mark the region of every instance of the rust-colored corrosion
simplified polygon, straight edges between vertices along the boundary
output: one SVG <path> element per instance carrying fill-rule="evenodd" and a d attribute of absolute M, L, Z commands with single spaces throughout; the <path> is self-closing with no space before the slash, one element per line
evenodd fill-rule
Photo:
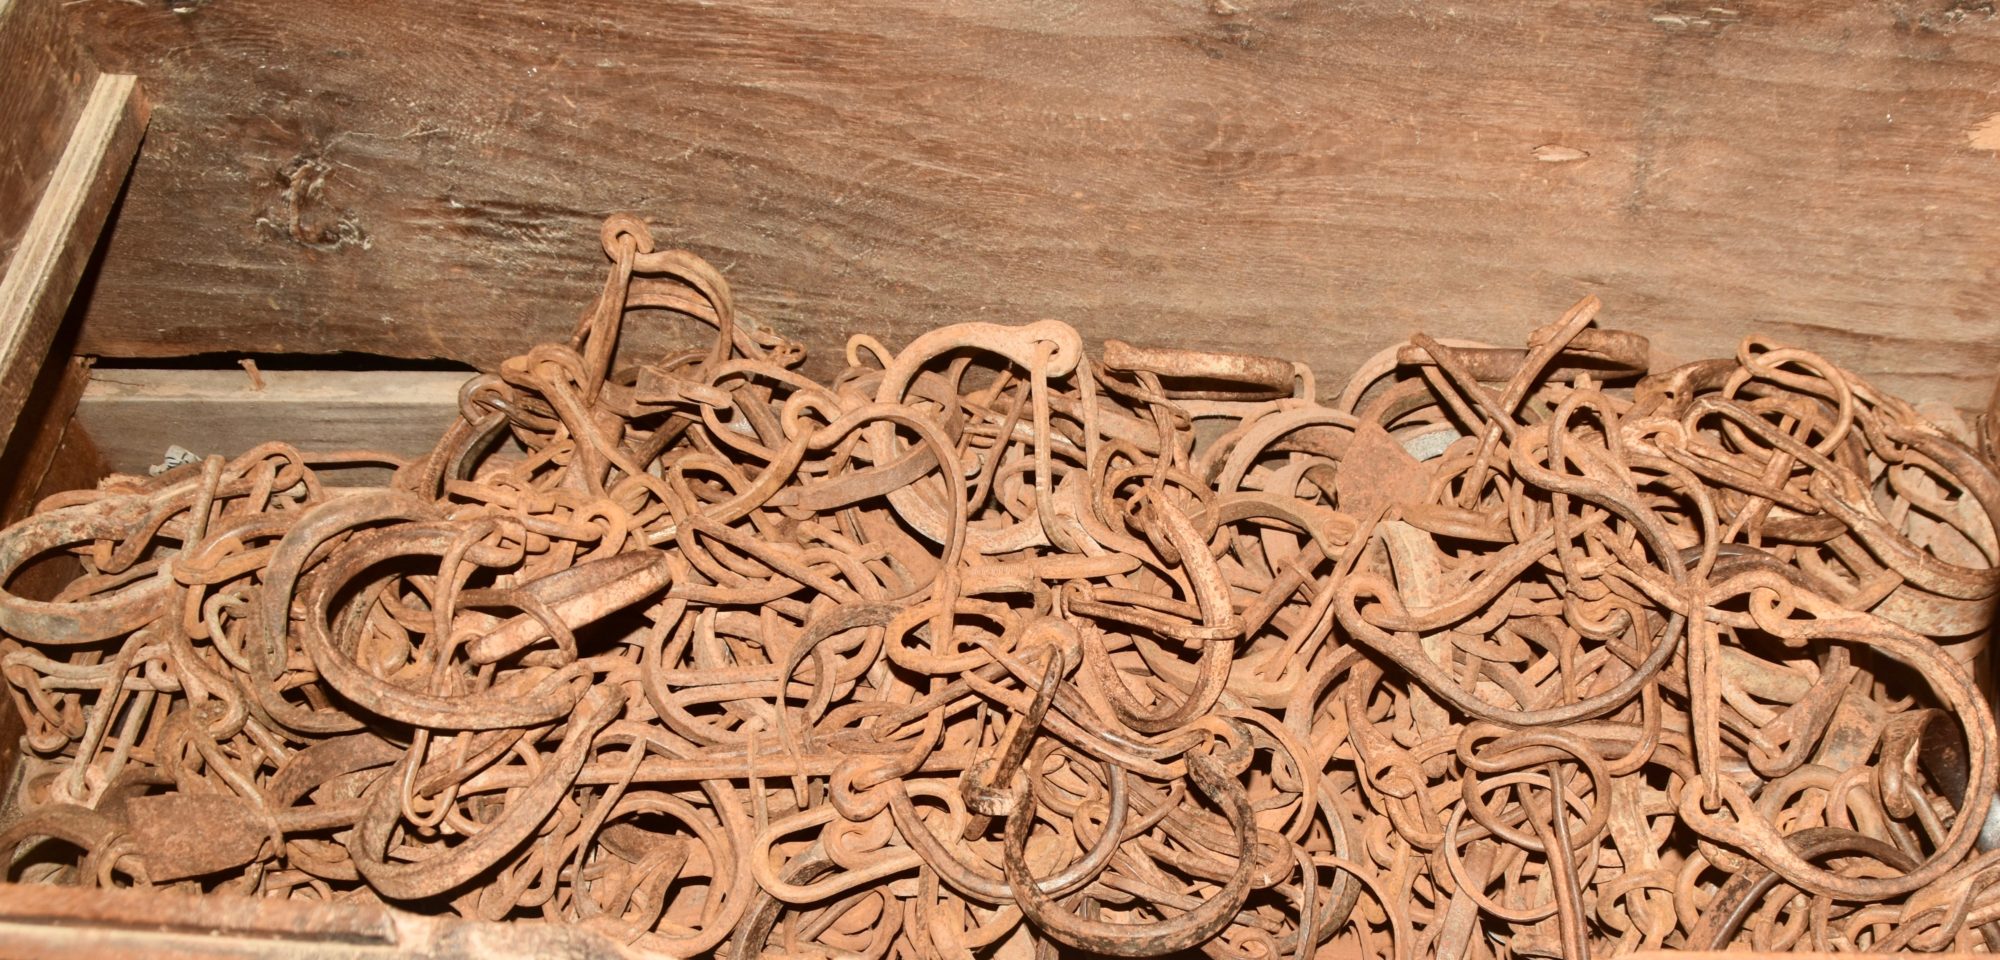
<path fill-rule="evenodd" d="M 750 957 L 1154 956 L 1197 948 L 1216 958 L 1598 957 L 1653 949 L 1950 950 L 1996 946 L 2000 859 L 1979 841 L 1995 794 L 1995 721 L 1973 678 L 1995 599 L 2000 480 L 1963 442 L 1816 354 L 1749 337 L 1736 355 L 1647 376 L 1644 339 L 1595 327 L 1593 299 L 1511 349 L 1414 337 L 1323 400 L 1308 369 L 1277 359 L 1109 344 L 1099 361 L 1065 323 L 950 325 L 895 351 L 856 336 L 844 373 L 822 384 L 798 373 L 799 349 L 737 321 L 723 277 L 690 253 L 655 250 L 643 224 L 618 216 L 605 226 L 609 279 L 568 344 L 544 344 L 465 385 L 458 422 L 384 490 L 323 488 L 314 468 L 367 454 L 307 455 L 282 444 L 57 499 L 0 536 L 0 579 L 53 550 L 75 553 L 88 572 L 51 603 L 0 596 L 0 666 L 28 727 L 20 812 L 0 830 L 8 881 L 339 903 L 477 920 L 552 922 L 614 954 Z M 632 307 L 668 308 L 715 326 L 713 347 L 625 366 L 613 362 L 620 325 Z"/>

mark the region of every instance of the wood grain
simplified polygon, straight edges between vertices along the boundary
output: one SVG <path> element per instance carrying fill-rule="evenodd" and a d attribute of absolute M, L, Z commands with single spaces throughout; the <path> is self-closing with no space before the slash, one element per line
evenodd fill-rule
<path fill-rule="evenodd" d="M 83 350 L 130 357 L 219 350 L 376 353 L 492 364 L 534 340 L 564 334 L 597 285 L 599 218 L 630 209 L 722 267 L 750 308 L 827 359 L 851 330 L 898 342 L 941 322 L 1066 319 L 1091 337 L 1270 352 L 1310 361 L 1331 386 L 1372 352 L 1415 331 L 1513 341 L 1589 292 L 1605 299 L 1605 323 L 1644 330 L 1669 360 L 1727 353 L 1751 329 L 1822 350 L 1899 393 L 1978 407 L 2000 362 L 2000 21 L 1982 4 L 1937 0 L 1836 4 L 1515 0 L 1453 5 L 1291 0 L 714 2 L 525 4 L 495 0 L 302 4 L 271 0 L 79 5 L 100 57 L 157 87 L 162 105 L 84 322 Z M 666 324 L 633 330 L 626 349 L 641 356 L 689 334 Z"/>
<path fill-rule="evenodd" d="M 68 141 L 70 130 L 89 97 L 97 72 L 69 19 L 54 0 L 0 0 L 0 271 L 4 271 Z"/>
<path fill-rule="evenodd" d="M 8 439 L 41 372 L 53 340 L 138 147 L 146 123 L 146 106 L 131 75 L 99 74 L 96 78 L 67 144 L 0 279 L 0 445 Z"/>
<path fill-rule="evenodd" d="M 244 897 L 200 896 L 160 889 L 96 888 L 0 883 L 0 959 L 23 960 L 63 957 L 72 960 L 122 960 L 139 955 L 154 960 L 295 960 L 306 957 L 346 960 L 538 960 L 552 956 L 577 960 L 622 960 L 634 954 L 610 937 L 569 924 L 512 924 L 502 931 L 483 921 L 419 915 L 378 905 Z"/>
<path fill-rule="evenodd" d="M 39 500 L 52 494 L 93 486 L 108 473 L 103 456 L 74 415 L 90 381 L 90 360 L 76 357 L 67 362 L 47 364 L 27 406 L 33 419 L 25 418 L 0 455 L 0 524 L 12 524 L 28 517 Z"/>
<path fill-rule="evenodd" d="M 428 451 L 449 426 L 458 410 L 457 396 L 468 374 L 425 371 L 262 371 L 260 389 L 243 370 L 101 368 L 93 371 L 76 411 L 112 471 L 141 475 L 163 460 L 170 445 L 177 445 L 196 455 L 235 456 L 275 438 L 307 451 L 374 450 L 409 459 Z"/>

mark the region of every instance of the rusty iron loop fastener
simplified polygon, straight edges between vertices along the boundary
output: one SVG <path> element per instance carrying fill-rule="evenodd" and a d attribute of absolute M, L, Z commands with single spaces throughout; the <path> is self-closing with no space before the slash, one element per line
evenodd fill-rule
<path fill-rule="evenodd" d="M 1417 336 L 1361 362 L 1352 382 L 1322 393 L 1308 369 L 1280 358 L 1108 342 L 1099 356 L 1064 322 L 953 324 L 896 349 L 858 335 L 831 377 L 802 371 L 803 351 L 741 310 L 720 273 L 623 214 L 604 224 L 605 283 L 565 342 L 538 345 L 465 385 L 458 419 L 384 490 L 342 491 L 320 482 L 320 468 L 381 455 L 301 452 L 283 444 L 58 497 L 0 535 L 0 588 L 49 555 L 68 554 L 83 572 L 53 597 L 0 590 L 0 675 L 23 719 L 26 772 L 1 840 L 10 881 L 332 902 L 565 927 L 636 955 L 931 957 L 1084 950 L 1115 956 L 1593 958 L 1647 949 L 1982 950 L 2000 946 L 2000 868 L 1992 859 L 1997 735 L 1978 676 L 2000 585 L 2000 480 L 1953 423 L 1936 423 L 1825 357 L 1751 336 L 1729 356 L 1651 374 L 1644 337 L 1602 327 L 1592 298 L 1510 347 Z M 620 357 L 621 326 L 662 309 L 714 328 L 713 341 L 661 357 Z"/>

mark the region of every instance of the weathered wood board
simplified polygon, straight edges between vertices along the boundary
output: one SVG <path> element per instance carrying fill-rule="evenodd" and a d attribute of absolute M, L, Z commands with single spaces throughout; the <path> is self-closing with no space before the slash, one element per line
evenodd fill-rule
<path fill-rule="evenodd" d="M 23 409 L 43 370 L 46 357 L 135 154 L 145 126 L 147 107 L 133 76 L 99 73 L 61 6 L 47 0 L 0 0 L 0 446 L 5 446 L 18 420 L 38 415 Z"/>
<path fill-rule="evenodd" d="M 428 452 L 450 425 L 458 409 L 458 393 L 469 374 L 432 371 L 261 371 L 254 379 L 243 370 L 100 368 L 93 370 L 75 411 L 112 471 L 142 475 L 165 460 L 170 447 L 177 446 L 195 456 L 238 456 L 270 440 L 281 440 L 309 452 L 368 450 L 410 459 Z"/>
<path fill-rule="evenodd" d="M 0 0 L 0 271 L 8 264 L 70 139 L 71 131 L 92 91 L 97 72 L 72 24 L 56 4 L 30 0 Z"/>
<path fill-rule="evenodd" d="M 599 218 L 630 209 L 725 269 L 749 308 L 827 357 L 856 329 L 896 343 L 941 322 L 1065 318 L 1091 336 L 1274 352 L 1312 362 L 1327 384 L 1410 331 L 1514 341 L 1588 292 L 1605 299 L 1607 324 L 1643 329 L 1667 359 L 1726 353 L 1751 329 L 1819 349 L 1903 394 L 1979 407 L 2000 360 L 2000 29 L 1990 1 L 1921 0 L 1826 5 L 1723 0 L 1621 4 L 1519 0 L 1457 4 L 1291 0 L 700 2 L 290 2 L 286 0 L 93 0 L 72 7 L 108 68 L 139 73 L 160 104 L 84 321 L 82 350 L 131 357 L 219 350 L 376 353 L 492 364 L 536 339 L 564 334 L 597 287 Z M 675 334 L 639 328 L 627 349 L 650 352 Z"/>
<path fill-rule="evenodd" d="M 88 99 L 32 213 L 0 275 L 0 443 L 10 436 L 46 361 L 126 175 L 145 128 L 147 107 L 131 74 L 100 74 L 92 81 Z"/>

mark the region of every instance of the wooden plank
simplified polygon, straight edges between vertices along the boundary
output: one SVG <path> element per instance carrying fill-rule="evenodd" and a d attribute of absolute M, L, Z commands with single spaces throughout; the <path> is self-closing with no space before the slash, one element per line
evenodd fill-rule
<path fill-rule="evenodd" d="M 456 415 L 458 391 L 468 374 L 425 371 L 261 371 L 261 390 L 243 370 L 97 368 L 78 405 L 78 416 L 113 472 L 144 475 L 149 467 L 162 463 L 171 444 L 199 456 L 240 454 L 266 441 L 281 440 L 306 451 L 374 450 L 407 458 L 429 451 Z"/>
<path fill-rule="evenodd" d="M 0 924 L 34 924 L 80 932 L 96 926 L 85 938 L 104 936 L 120 927 L 162 937 L 192 934 L 216 940 L 236 939 L 291 941 L 293 951 L 274 944 L 273 955 L 306 956 L 313 944 L 333 950 L 361 945 L 392 947 L 398 943 L 397 915 L 384 906 L 317 904 L 311 907 L 274 898 L 231 896 L 190 896 L 158 890 L 120 890 L 86 891 L 45 884 L 0 884 L 6 902 L 0 906 Z M 61 947 L 61 936 L 48 937 L 48 946 Z"/>
<path fill-rule="evenodd" d="M 851 330 L 898 342 L 940 322 L 1066 319 L 1092 337 L 1274 352 L 1308 361 L 1333 385 L 1368 354 L 1416 331 L 1514 341 L 1588 292 L 1606 300 L 1606 323 L 1644 329 L 1672 359 L 1725 354 L 1752 328 L 1819 349 L 1904 394 L 1978 407 L 2000 356 L 2000 18 L 1950 0 L 1887 4 L 1590 3 L 1546 0 L 1440 5 L 1384 0 L 1181 0 L 1177 2 L 898 0 L 526 4 L 493 0 L 323 5 L 233 0 L 80 6 L 101 57 L 158 85 L 163 106 L 84 323 L 84 350 L 129 357 L 221 350 L 377 353 L 493 364 L 534 340 L 563 336 L 599 282 L 598 220 L 630 208 L 723 268 L 749 307 L 828 358 Z M 628 356 L 646 356 L 688 334 L 643 324 L 627 338 Z"/>
<path fill-rule="evenodd" d="M 145 957 L 163 960 L 533 960 L 552 956 L 580 960 L 632 960 L 640 955 L 608 936 L 570 924 L 501 923 L 414 914 L 379 905 L 237 896 L 224 893 L 200 896 L 163 889 L 96 888 L 0 883 L 0 959 L 36 960 L 56 956 L 81 960 Z"/>
<path fill-rule="evenodd" d="M 103 226 L 144 130 L 147 108 L 131 75 L 99 75 L 59 162 L 0 281 L 0 444 L 11 434 Z"/>
<path fill-rule="evenodd" d="M 0 0 L 0 271 L 4 271 L 52 174 L 95 82 L 97 71 L 60 4 L 46 0 Z"/>
<path fill-rule="evenodd" d="M 89 383 L 91 364 L 88 358 L 72 358 L 69 362 L 46 367 L 28 406 L 35 416 L 18 427 L 0 458 L 0 478 L 5 478 L 4 490 L 0 490 L 0 524 L 11 524 L 27 517 L 41 499 L 56 493 L 93 486 L 107 473 L 103 458 L 75 416 L 80 399 Z"/>

